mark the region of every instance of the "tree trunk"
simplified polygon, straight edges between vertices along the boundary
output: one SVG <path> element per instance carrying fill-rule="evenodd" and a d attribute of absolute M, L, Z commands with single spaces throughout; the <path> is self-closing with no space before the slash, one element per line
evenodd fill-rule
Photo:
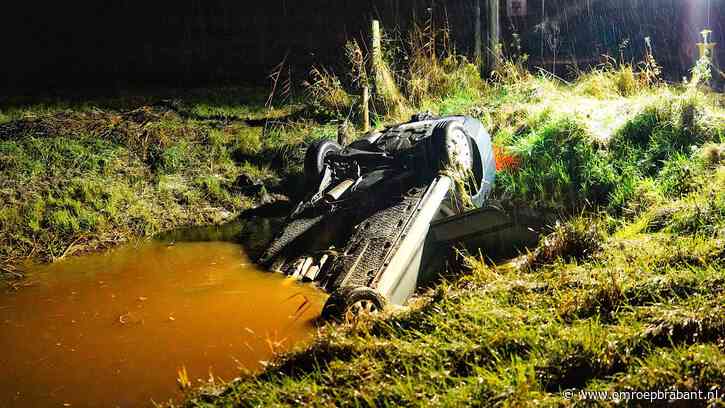
<path fill-rule="evenodd" d="M 474 0 L 475 31 L 474 34 L 474 50 L 475 62 L 479 69 L 482 67 L 482 33 L 481 10 L 481 0 Z"/>
<path fill-rule="evenodd" d="M 488 40 L 487 44 L 488 52 L 488 58 L 487 69 L 492 70 L 498 66 L 499 58 L 500 30 L 500 15 L 499 0 L 488 0 L 488 21 L 489 25 L 488 30 Z"/>

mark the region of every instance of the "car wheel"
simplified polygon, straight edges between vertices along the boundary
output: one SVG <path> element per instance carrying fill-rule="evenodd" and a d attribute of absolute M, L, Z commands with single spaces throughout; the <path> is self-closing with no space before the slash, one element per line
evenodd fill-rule
<path fill-rule="evenodd" d="M 329 140 L 321 140 L 311 145 L 307 150 L 305 157 L 304 166 L 305 182 L 309 190 L 317 187 L 321 180 L 324 167 L 324 160 L 329 154 L 338 152 L 342 149 L 340 145 L 333 141 Z"/>
<path fill-rule="evenodd" d="M 463 125 L 456 120 L 447 124 L 439 138 L 439 147 L 441 150 L 441 169 L 452 168 L 458 172 L 468 172 L 473 170 L 474 163 L 469 136 L 467 134 Z"/>
<path fill-rule="evenodd" d="M 353 287 L 346 287 L 334 292 L 327 301 L 323 309 L 322 315 L 324 319 L 351 322 L 363 315 L 367 315 L 377 313 L 381 311 L 385 308 L 386 301 L 383 296 L 373 289 L 365 286 L 355 286 Z"/>

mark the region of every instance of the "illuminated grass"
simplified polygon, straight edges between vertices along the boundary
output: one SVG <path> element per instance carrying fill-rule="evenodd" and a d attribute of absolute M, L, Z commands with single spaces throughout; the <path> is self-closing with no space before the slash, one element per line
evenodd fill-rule
<path fill-rule="evenodd" d="M 257 376 L 230 383 L 220 395 L 193 395 L 186 405 L 192 406 L 458 406 L 464 405 L 555 406 L 569 404 L 561 392 L 569 388 L 616 391 L 665 389 L 708 390 L 725 382 L 725 326 L 722 290 L 725 284 L 725 170 L 719 158 L 722 110 L 708 95 L 697 95 L 694 120 L 703 125 L 685 131 L 678 126 L 692 96 L 668 87 L 627 89 L 625 98 L 615 83 L 609 91 L 592 96 L 581 83 L 568 87 L 534 77 L 527 82 L 485 90 L 486 99 L 477 101 L 444 101 L 441 106 L 465 106 L 494 130 L 494 141 L 519 159 L 519 174 L 513 170 L 498 178 L 496 200 L 556 210 L 570 220 L 558 224 L 536 249 L 509 264 L 495 266 L 473 257 L 464 259 L 467 273 L 420 296 L 409 309 L 352 327 L 326 326 L 314 345 L 284 357 Z M 654 109 L 662 112 L 655 125 L 669 131 L 659 136 L 643 127 L 642 118 Z M 635 129 L 646 133 L 644 142 L 626 155 L 620 154 Z M 631 154 L 654 158 L 651 169 L 631 162 Z"/>

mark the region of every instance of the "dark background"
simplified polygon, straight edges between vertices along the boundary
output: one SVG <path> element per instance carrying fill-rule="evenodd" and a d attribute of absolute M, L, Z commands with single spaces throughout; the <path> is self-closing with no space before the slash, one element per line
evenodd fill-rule
<path fill-rule="evenodd" d="M 448 20 L 458 51 L 471 55 L 473 39 L 473 0 L 442 1 L 420 0 L 277 0 L 255 1 L 221 0 L 126 0 L 51 2 L 29 0 L 10 7 L 6 4 L 0 16 L 0 28 L 3 38 L 0 85 L 0 96 L 81 92 L 111 93 L 134 87 L 184 87 L 229 84 L 265 84 L 270 70 L 285 58 L 295 78 L 303 78 L 312 64 L 334 65 L 341 61 L 343 44 L 351 37 L 366 38 L 370 19 L 380 18 L 385 30 L 405 32 L 415 20 L 421 24 L 433 13 L 437 26 Z M 524 52 L 530 55 L 530 63 L 566 77 L 575 65 L 582 69 L 601 62 L 601 54 L 620 56 L 619 46 L 627 39 L 629 44 L 623 51 L 626 61 L 641 61 L 645 35 L 651 37 L 657 59 L 665 68 L 668 79 L 680 80 L 697 58 L 695 43 L 709 18 L 715 41 L 721 44 L 718 59 L 722 70 L 725 42 L 722 0 L 527 0 L 527 17 L 506 16 L 506 0 L 501 0 L 501 21 L 506 47 L 510 48 L 513 33 L 520 33 Z"/>

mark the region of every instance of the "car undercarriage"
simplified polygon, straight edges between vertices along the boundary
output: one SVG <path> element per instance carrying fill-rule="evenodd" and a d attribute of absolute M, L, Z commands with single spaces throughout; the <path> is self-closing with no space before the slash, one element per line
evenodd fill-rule
<path fill-rule="evenodd" d="M 480 122 L 473 118 L 458 116 L 435 118 L 428 115 L 415 115 L 410 122 L 388 127 L 382 131 L 372 132 L 344 147 L 326 139 L 309 146 L 305 159 L 305 181 L 310 194 L 295 207 L 285 224 L 258 261 L 264 267 L 300 280 L 313 282 L 331 294 L 323 310 L 324 318 L 352 318 L 360 312 L 382 310 L 388 303 L 403 304 L 414 291 L 422 268 L 428 263 L 427 242 L 431 222 L 460 214 L 466 209 L 481 207 L 485 202 L 495 179 L 495 163 L 490 138 Z"/>

